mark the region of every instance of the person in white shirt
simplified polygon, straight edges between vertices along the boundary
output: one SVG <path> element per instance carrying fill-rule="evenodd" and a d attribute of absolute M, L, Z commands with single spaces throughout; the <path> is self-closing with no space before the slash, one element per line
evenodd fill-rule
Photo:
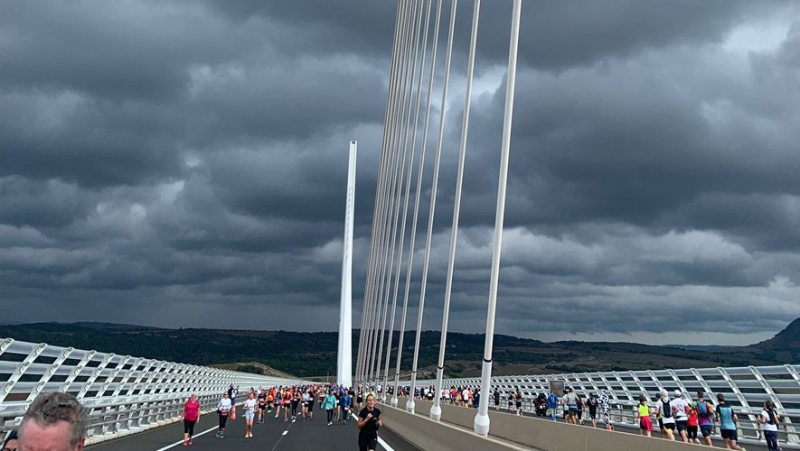
<path fill-rule="evenodd" d="M 680 390 L 675 390 L 674 394 L 675 397 L 671 403 L 677 429 L 683 442 L 688 443 L 687 433 L 688 421 L 688 415 L 689 405 L 687 401 L 683 398 Z"/>
<path fill-rule="evenodd" d="M 227 392 L 223 393 L 223 398 L 219 402 L 217 407 L 217 411 L 219 418 L 219 427 L 215 437 L 219 438 L 224 438 L 224 432 L 226 424 L 231 408 L 232 404 Z"/>
<path fill-rule="evenodd" d="M 248 395 L 248 399 L 245 401 L 243 405 L 246 422 L 246 434 L 245 438 L 253 438 L 252 427 L 255 414 L 256 401 L 254 392 L 250 392 Z"/>
<path fill-rule="evenodd" d="M 661 416 L 663 426 L 662 428 L 662 432 L 666 432 L 668 439 L 674 441 L 675 419 L 672 406 L 670 401 L 668 392 L 666 390 L 662 390 L 661 395 L 662 393 L 661 399 L 656 404 L 656 417 Z"/>
<path fill-rule="evenodd" d="M 764 435 L 766 440 L 769 451 L 778 451 L 781 449 L 777 439 L 778 425 L 780 421 L 780 416 L 774 411 L 774 407 L 771 401 L 767 400 L 764 404 L 764 408 L 759 419 L 759 423 L 763 424 Z"/>

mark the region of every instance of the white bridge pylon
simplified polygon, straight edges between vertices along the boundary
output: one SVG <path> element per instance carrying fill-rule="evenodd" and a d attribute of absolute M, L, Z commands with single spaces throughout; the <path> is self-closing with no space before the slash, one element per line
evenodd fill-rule
<path fill-rule="evenodd" d="M 343 262 L 340 309 L 339 332 L 337 362 L 337 383 L 348 387 L 352 386 L 352 259 L 353 253 L 352 249 L 353 239 L 355 187 L 357 148 L 357 141 L 350 141 L 346 210 L 343 245 Z"/>

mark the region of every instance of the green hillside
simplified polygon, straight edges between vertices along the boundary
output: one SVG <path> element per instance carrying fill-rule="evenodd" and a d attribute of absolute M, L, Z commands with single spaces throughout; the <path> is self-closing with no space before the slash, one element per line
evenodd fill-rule
<path fill-rule="evenodd" d="M 329 332 L 307 333 L 280 331 L 253 331 L 197 329 L 164 329 L 103 323 L 39 323 L 4 326 L 0 335 L 22 341 L 37 342 L 179 362 L 203 365 L 257 362 L 283 372 L 301 377 L 322 376 L 336 373 L 336 352 L 339 334 Z M 495 336 L 494 362 L 496 375 L 700 367 L 762 365 L 793 363 L 800 361 L 800 318 L 773 339 L 748 347 L 713 350 L 698 350 L 653 346 L 631 343 L 601 343 L 568 341 L 549 343 L 503 335 Z M 445 373 L 449 376 L 479 376 L 484 342 L 484 335 L 449 333 Z M 422 379 L 435 373 L 440 337 L 437 331 L 424 331 L 421 336 L 419 363 Z M 415 332 L 406 332 L 404 342 L 402 371 L 410 371 Z M 353 353 L 357 351 L 359 331 L 353 330 Z M 399 333 L 394 333 L 395 355 Z"/>

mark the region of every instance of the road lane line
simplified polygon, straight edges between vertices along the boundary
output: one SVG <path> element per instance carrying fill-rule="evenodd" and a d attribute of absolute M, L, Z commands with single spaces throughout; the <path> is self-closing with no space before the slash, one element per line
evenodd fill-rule
<path fill-rule="evenodd" d="M 387 451 L 394 451 L 394 449 L 385 442 L 382 438 L 378 437 L 378 441 L 381 446 Z"/>
<path fill-rule="evenodd" d="M 161 448 L 155 451 L 164 451 L 183 444 L 183 440 L 182 440 Z M 193 435 L 193 439 L 194 438 L 201 436 L 214 430 L 218 430 L 218 426 L 216 426 L 209 429 L 198 434 Z"/>

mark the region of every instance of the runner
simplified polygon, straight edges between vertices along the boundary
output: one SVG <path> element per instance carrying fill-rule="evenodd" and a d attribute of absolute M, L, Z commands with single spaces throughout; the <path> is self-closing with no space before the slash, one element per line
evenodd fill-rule
<path fill-rule="evenodd" d="M 778 451 L 781 449 L 778 443 L 777 433 L 778 431 L 778 425 L 780 421 L 780 416 L 774 411 L 774 407 L 771 401 L 767 400 L 764 404 L 764 407 L 758 420 L 763 426 L 764 434 L 769 451 Z"/>
<path fill-rule="evenodd" d="M 346 425 L 349 418 L 350 413 L 350 409 L 352 405 L 352 398 L 349 392 L 345 391 L 344 393 L 340 395 L 340 399 L 339 403 L 341 411 L 342 424 Z"/>
<path fill-rule="evenodd" d="M 315 389 L 313 389 L 309 391 L 308 417 L 308 420 L 311 420 L 313 417 L 313 413 L 315 402 L 316 393 Z"/>
<path fill-rule="evenodd" d="M 272 387 L 269 391 L 267 397 L 267 407 L 268 409 L 266 413 L 271 414 L 273 409 L 275 396 L 275 387 Z"/>
<path fill-rule="evenodd" d="M 640 427 L 640 432 L 642 436 L 651 437 L 651 433 L 653 428 L 652 422 L 650 416 L 650 407 L 647 405 L 645 396 L 640 394 L 639 399 L 639 405 L 637 410 L 639 419 Z"/>
<path fill-rule="evenodd" d="M 236 408 L 235 404 L 236 404 L 235 400 L 238 393 L 238 384 L 235 388 L 232 383 L 228 391 L 229 397 L 231 401 L 231 420 L 235 422 L 236 416 Z"/>
<path fill-rule="evenodd" d="M 297 411 L 301 401 L 301 396 L 299 388 L 296 388 L 293 394 L 291 404 L 292 411 L 291 412 L 291 416 L 293 421 L 295 420 L 297 415 Z"/>
<path fill-rule="evenodd" d="M 183 417 L 184 429 L 184 437 L 183 446 L 192 445 L 192 438 L 195 424 L 199 421 L 200 415 L 200 404 L 197 398 L 196 394 L 192 393 L 188 401 L 184 405 Z"/>
<path fill-rule="evenodd" d="M 580 425 L 584 425 L 584 421 L 582 417 L 584 409 L 584 404 L 585 404 L 582 398 L 579 394 L 576 393 L 576 406 L 577 404 L 576 413 L 576 417 Z"/>
<path fill-rule="evenodd" d="M 670 403 L 668 394 L 666 390 L 661 390 L 661 398 L 656 405 L 657 415 L 661 417 L 662 433 L 666 433 L 667 438 L 672 441 L 674 441 L 675 419 L 673 413 L 673 409 Z"/>
<path fill-rule="evenodd" d="M 256 401 L 254 392 L 248 393 L 248 398 L 243 404 L 244 413 L 246 422 L 246 433 L 245 438 L 253 438 L 252 430 L 253 422 L 255 415 Z"/>
<path fill-rule="evenodd" d="M 600 407 L 603 413 L 605 429 L 610 431 L 614 430 L 610 420 L 610 407 L 609 398 L 603 389 L 601 390 L 600 401 Z"/>
<path fill-rule="evenodd" d="M 714 422 L 713 411 L 712 407 L 709 402 L 705 401 L 703 391 L 697 391 L 698 400 L 692 404 L 697 413 L 698 419 L 698 424 L 700 431 L 707 446 L 713 446 L 711 435 L 713 431 Z"/>
<path fill-rule="evenodd" d="M 695 444 L 700 444 L 700 441 L 698 437 L 699 423 L 699 419 L 697 410 L 694 401 L 688 405 L 688 413 L 687 432 L 688 442 Z"/>
<path fill-rule="evenodd" d="M 360 412 L 363 407 L 363 389 L 364 388 L 360 387 L 358 389 L 357 396 L 356 400 L 359 411 Z"/>
<path fill-rule="evenodd" d="M 657 407 L 661 401 L 662 395 L 660 391 L 655 393 L 656 417 L 659 427 L 661 438 L 667 438 L 667 435 L 663 425 L 663 419 L 662 414 L 659 408 Z"/>
<path fill-rule="evenodd" d="M 563 403 L 567 412 L 567 417 L 566 422 L 569 424 L 576 424 L 576 419 L 577 405 L 576 394 L 574 393 L 572 388 L 569 388 L 566 394 L 563 399 Z"/>
<path fill-rule="evenodd" d="M 597 415 L 598 401 L 597 397 L 594 393 L 590 393 L 587 403 L 589 408 L 589 412 L 590 418 L 592 422 L 593 427 L 596 428 L 597 420 Z"/>
<path fill-rule="evenodd" d="M 742 450 L 737 443 L 738 439 L 736 423 L 738 422 L 738 417 L 731 407 L 726 404 L 724 399 L 724 395 L 721 393 L 717 395 L 718 400 L 718 404 L 716 408 L 716 416 L 720 423 L 720 432 L 727 449 Z"/>
<path fill-rule="evenodd" d="M 219 427 L 215 437 L 219 438 L 224 438 L 224 432 L 226 424 L 231 407 L 231 401 L 229 397 L 227 392 L 224 392 L 222 398 L 219 402 L 217 407 L 217 411 L 219 418 Z"/>
<path fill-rule="evenodd" d="M 276 389 L 275 400 L 275 408 L 276 412 L 275 417 L 276 419 L 279 418 L 281 409 L 282 407 L 282 387 L 279 387 L 277 391 Z"/>
<path fill-rule="evenodd" d="M 290 412 L 293 395 L 292 391 L 288 387 L 284 390 L 282 398 L 284 413 L 284 421 L 287 422 L 289 421 Z"/>
<path fill-rule="evenodd" d="M 559 401 L 557 396 L 554 391 L 547 397 L 548 413 L 553 422 L 557 421 L 557 410 Z"/>
<path fill-rule="evenodd" d="M 499 411 L 500 405 L 500 393 L 499 388 L 495 387 L 493 395 L 494 397 L 494 403 L 496 411 Z"/>
<path fill-rule="evenodd" d="M 508 407 L 509 413 L 513 412 L 514 408 L 514 393 L 509 393 L 508 398 Z"/>
<path fill-rule="evenodd" d="M 308 409 L 310 394 L 309 396 L 310 391 L 306 390 L 304 390 L 302 394 L 301 403 L 301 409 L 302 417 L 304 421 L 308 418 Z"/>
<path fill-rule="evenodd" d="M 522 395 L 519 389 L 517 388 L 514 398 L 516 407 L 516 413 L 518 416 L 522 416 L 522 402 L 523 400 Z"/>
<path fill-rule="evenodd" d="M 336 399 L 333 393 L 329 390 L 322 403 L 321 406 L 322 409 L 326 410 L 327 420 L 327 424 L 328 426 L 332 425 L 333 420 L 334 410 L 336 407 Z"/>
<path fill-rule="evenodd" d="M 373 451 L 377 449 L 378 445 L 378 430 L 382 425 L 382 421 L 380 417 L 381 411 L 375 407 L 376 402 L 375 395 L 371 393 L 366 396 L 366 407 L 360 411 L 357 426 L 359 430 L 358 445 L 359 443 L 359 451 Z"/>
<path fill-rule="evenodd" d="M 682 394 L 680 390 L 675 390 L 674 394 L 674 398 L 671 404 L 673 413 L 675 417 L 677 431 L 679 432 L 681 439 L 684 443 L 688 443 L 687 431 L 688 425 L 688 414 L 689 406 L 687 402 L 682 398 Z"/>
<path fill-rule="evenodd" d="M 261 424 L 265 423 L 263 418 L 267 405 L 267 394 L 263 389 L 259 388 L 259 392 L 257 397 L 258 411 L 258 423 Z"/>

